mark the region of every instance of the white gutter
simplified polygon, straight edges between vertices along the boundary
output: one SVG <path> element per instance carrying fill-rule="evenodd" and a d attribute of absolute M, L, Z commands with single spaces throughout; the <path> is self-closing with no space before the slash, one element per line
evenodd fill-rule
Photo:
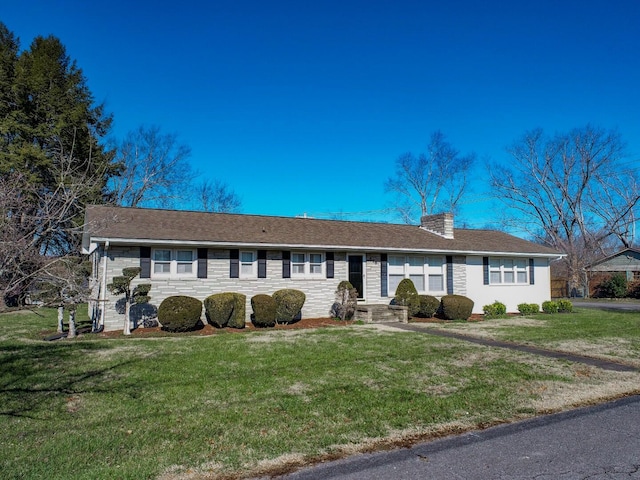
<path fill-rule="evenodd" d="M 106 240 L 104 244 L 103 259 L 103 265 L 102 280 L 100 290 L 100 322 L 97 328 L 103 327 L 104 325 L 106 304 L 106 293 L 107 271 L 107 251 L 110 244 L 109 240 Z"/>
<path fill-rule="evenodd" d="M 277 249 L 313 249 L 333 251 L 378 252 L 406 252 L 440 254 L 491 256 L 523 256 L 537 258 L 563 258 L 564 254 L 535 253 L 525 252 L 456 250 L 403 248 L 395 247 L 355 246 L 308 244 L 255 243 L 198 241 L 184 240 L 169 240 L 122 238 L 106 238 L 94 237 L 94 241 L 109 241 L 113 244 L 132 245 L 190 246 L 232 248 Z"/>

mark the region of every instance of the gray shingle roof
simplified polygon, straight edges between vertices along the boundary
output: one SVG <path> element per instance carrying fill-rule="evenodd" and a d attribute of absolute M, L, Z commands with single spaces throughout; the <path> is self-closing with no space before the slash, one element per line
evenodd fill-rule
<path fill-rule="evenodd" d="M 170 242 L 182 242 L 204 246 L 219 245 L 251 246 L 269 248 L 313 247 L 327 249 L 434 252 L 487 253 L 514 253 L 553 257 L 560 254 L 551 249 L 499 231 L 478 229 L 454 229 L 454 239 L 447 239 L 416 226 L 397 224 L 359 222 L 237 214 L 229 214 L 104 206 L 88 206 L 86 213 L 85 242 L 108 239 L 115 243 L 127 243 L 136 244 Z"/>

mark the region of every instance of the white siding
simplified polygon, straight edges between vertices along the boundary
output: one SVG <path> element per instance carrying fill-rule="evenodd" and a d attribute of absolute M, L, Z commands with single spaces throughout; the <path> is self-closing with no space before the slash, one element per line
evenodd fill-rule
<path fill-rule="evenodd" d="M 507 308 L 507 312 L 514 313 L 518 312 L 517 305 L 521 303 L 536 303 L 540 305 L 545 301 L 550 300 L 550 277 L 549 262 L 546 258 L 534 259 L 534 276 L 535 284 L 520 285 L 516 284 L 506 285 L 484 285 L 483 256 L 467 256 L 467 296 L 474 301 L 474 308 L 473 313 L 483 313 L 482 307 L 492 303 L 497 300 L 505 304 Z"/>

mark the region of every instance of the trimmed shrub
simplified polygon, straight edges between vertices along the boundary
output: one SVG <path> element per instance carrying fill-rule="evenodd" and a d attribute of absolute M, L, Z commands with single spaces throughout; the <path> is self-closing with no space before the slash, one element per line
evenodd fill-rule
<path fill-rule="evenodd" d="M 429 295 L 419 295 L 419 310 L 417 316 L 424 318 L 429 318 L 433 317 L 438 310 L 440 304 L 440 300 L 433 296 Z"/>
<path fill-rule="evenodd" d="M 158 308 L 158 319 L 162 326 L 162 329 L 171 332 L 183 332 L 195 330 L 203 326 L 201 321 L 202 307 L 202 302 L 195 298 L 187 296 L 171 296 L 164 299 Z"/>
<path fill-rule="evenodd" d="M 470 298 L 460 295 L 444 295 L 441 300 L 439 312 L 445 320 L 467 320 L 472 314 L 474 303 Z"/>
<path fill-rule="evenodd" d="M 627 277 L 621 273 L 617 273 L 601 283 L 598 288 L 598 296 L 606 298 L 621 298 L 626 296 L 628 287 Z"/>
<path fill-rule="evenodd" d="M 338 318 L 341 320 L 348 320 L 352 318 L 355 312 L 357 305 L 358 292 L 349 281 L 344 280 L 340 282 L 335 292 L 335 301 L 330 310 L 330 315 L 334 318 Z"/>
<path fill-rule="evenodd" d="M 558 308 L 558 312 L 563 313 L 571 313 L 573 309 L 573 305 L 571 301 L 566 299 L 561 299 L 557 301 Z"/>
<path fill-rule="evenodd" d="M 410 317 L 416 316 L 419 312 L 420 306 L 420 300 L 414 284 L 411 279 L 405 278 L 399 284 L 396 291 L 394 300 L 395 304 L 408 307 L 408 312 Z"/>
<path fill-rule="evenodd" d="M 534 303 L 530 304 L 526 303 L 522 303 L 517 306 L 518 310 L 519 311 L 521 315 L 531 315 L 539 313 L 540 308 L 539 305 Z"/>
<path fill-rule="evenodd" d="M 208 323 L 213 326 L 219 328 L 224 328 L 228 323 L 232 315 L 234 306 L 234 300 L 231 293 L 221 293 L 208 296 L 204 301 L 205 315 Z"/>
<path fill-rule="evenodd" d="M 274 292 L 272 296 L 276 303 L 276 323 L 293 323 L 301 318 L 301 310 L 306 299 L 304 292 L 293 289 L 284 289 Z"/>
<path fill-rule="evenodd" d="M 498 318 L 506 315 L 506 305 L 496 300 L 493 304 L 483 306 L 483 311 L 486 318 Z"/>
<path fill-rule="evenodd" d="M 232 293 L 234 300 L 234 305 L 233 312 L 227 326 L 231 328 L 245 328 L 246 320 L 246 295 L 239 293 Z"/>
<path fill-rule="evenodd" d="M 205 313 L 208 322 L 212 325 L 218 328 L 230 327 L 233 328 L 245 328 L 246 300 L 246 296 L 242 294 L 238 293 L 225 292 L 208 296 L 204 301 Z"/>
<path fill-rule="evenodd" d="M 558 303 L 554 301 L 546 301 L 542 303 L 542 309 L 544 313 L 552 314 L 558 312 Z"/>
<path fill-rule="evenodd" d="M 252 323 L 257 327 L 274 327 L 276 323 L 276 303 L 272 296 L 264 294 L 259 294 L 251 297 L 251 304 L 253 312 L 252 319 Z"/>

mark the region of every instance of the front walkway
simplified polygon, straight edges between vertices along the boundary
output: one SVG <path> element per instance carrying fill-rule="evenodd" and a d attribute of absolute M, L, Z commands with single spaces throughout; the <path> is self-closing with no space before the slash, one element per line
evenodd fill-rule
<path fill-rule="evenodd" d="M 394 328 L 437 336 L 456 339 L 481 345 L 508 349 L 559 359 L 585 364 L 608 370 L 624 372 L 634 372 L 640 370 L 633 366 L 608 360 L 545 349 L 512 342 L 475 337 L 463 334 L 446 331 L 415 324 L 405 324 L 399 323 L 392 326 Z"/>

